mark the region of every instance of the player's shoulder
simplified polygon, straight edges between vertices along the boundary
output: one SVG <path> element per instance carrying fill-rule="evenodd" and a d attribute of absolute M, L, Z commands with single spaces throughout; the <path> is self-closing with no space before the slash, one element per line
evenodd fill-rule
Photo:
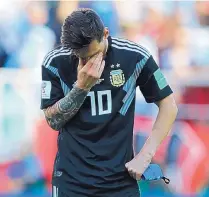
<path fill-rule="evenodd" d="M 47 53 L 43 60 L 42 65 L 43 66 L 47 68 L 51 65 L 53 65 L 55 68 L 60 63 L 58 62 L 63 63 L 65 61 L 66 57 L 68 57 L 72 54 L 72 50 L 61 46 L 58 46 L 56 47 Z"/>
<path fill-rule="evenodd" d="M 126 54 L 134 54 L 140 56 L 142 58 L 149 58 L 151 56 L 150 52 L 145 48 L 147 47 L 145 47 L 140 44 L 134 42 L 127 39 L 116 37 L 111 37 L 111 46 L 117 50 L 124 52 L 125 50 Z"/>

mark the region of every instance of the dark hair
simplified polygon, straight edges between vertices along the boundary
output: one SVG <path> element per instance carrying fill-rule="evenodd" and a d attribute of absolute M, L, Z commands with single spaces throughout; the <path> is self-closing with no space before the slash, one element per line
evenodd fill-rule
<path fill-rule="evenodd" d="M 91 9 L 87 8 L 83 8 L 75 11 L 66 18 L 63 24 L 62 29 L 61 42 L 63 46 L 68 48 L 75 49 L 80 49 L 89 45 L 91 41 L 96 40 L 101 43 L 101 40 L 104 34 L 104 25 L 102 21 L 95 11 Z"/>

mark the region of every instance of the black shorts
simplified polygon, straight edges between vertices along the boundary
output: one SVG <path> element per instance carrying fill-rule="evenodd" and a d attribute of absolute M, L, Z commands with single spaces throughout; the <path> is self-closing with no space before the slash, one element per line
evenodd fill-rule
<path fill-rule="evenodd" d="M 52 197 L 71 197 L 73 196 L 68 196 L 66 193 L 62 192 L 62 190 L 55 186 L 52 186 Z M 117 197 L 140 197 L 140 194 L 138 193 L 136 194 L 131 195 L 129 194 L 128 196 L 120 195 Z M 83 197 L 83 195 L 81 196 Z"/>
<path fill-rule="evenodd" d="M 52 186 L 52 197 L 68 197 L 66 194 L 61 191 L 58 187 L 54 186 Z"/>

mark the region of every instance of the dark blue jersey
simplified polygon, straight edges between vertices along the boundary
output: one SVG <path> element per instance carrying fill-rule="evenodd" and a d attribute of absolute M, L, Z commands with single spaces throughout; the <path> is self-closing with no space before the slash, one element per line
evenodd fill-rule
<path fill-rule="evenodd" d="M 147 102 L 156 102 L 170 95 L 172 91 L 150 53 L 143 47 L 127 40 L 110 37 L 108 39 L 108 49 L 105 60 L 105 67 L 101 78 L 96 85 L 92 88 L 79 111 L 59 132 L 58 143 L 58 151 L 54 165 L 53 182 L 54 185 L 63 189 L 69 196 L 78 197 L 90 196 L 93 197 L 110 197 L 127 196 L 138 193 L 138 189 L 137 182 L 129 176 L 129 174 L 125 167 L 125 163 L 129 161 L 134 157 L 132 144 L 133 140 L 133 130 L 135 106 L 135 98 L 136 88 L 139 87 Z M 46 57 L 42 66 L 42 77 L 43 81 L 42 88 L 42 109 L 52 105 L 67 94 L 72 89 L 77 77 L 77 71 L 78 59 L 72 54 L 70 49 L 58 48 L 49 53 Z"/>

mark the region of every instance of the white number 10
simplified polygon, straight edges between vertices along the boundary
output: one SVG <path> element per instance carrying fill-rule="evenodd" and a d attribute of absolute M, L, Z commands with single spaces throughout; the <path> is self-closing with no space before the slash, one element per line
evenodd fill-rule
<path fill-rule="evenodd" d="M 99 114 L 100 115 L 102 115 L 111 113 L 112 109 L 112 99 L 111 92 L 110 90 L 106 90 L 104 91 L 97 91 L 98 108 Z M 91 106 L 92 116 L 96 116 L 96 104 L 95 93 L 93 92 L 89 92 L 88 95 L 90 98 L 91 102 Z M 104 110 L 103 100 L 103 96 L 106 96 L 107 102 L 107 109 Z"/>

